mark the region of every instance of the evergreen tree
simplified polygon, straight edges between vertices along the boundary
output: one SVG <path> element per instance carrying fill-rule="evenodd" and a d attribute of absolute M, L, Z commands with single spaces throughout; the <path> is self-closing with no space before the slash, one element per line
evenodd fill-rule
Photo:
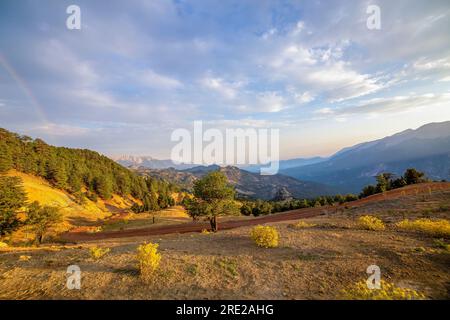
<path fill-rule="evenodd" d="M 204 216 L 209 220 L 213 231 L 218 231 L 218 221 L 217 217 L 221 215 L 234 215 L 239 214 L 239 208 L 234 200 L 235 192 L 234 188 L 228 184 L 227 177 L 221 172 L 215 171 L 209 173 L 201 179 L 195 181 L 194 188 L 194 195 L 195 197 L 188 208 L 188 213 L 192 216 Z"/>
<path fill-rule="evenodd" d="M 112 180 L 109 176 L 102 175 L 94 178 L 94 183 L 93 181 L 94 189 L 98 195 L 104 199 L 110 199 L 112 196 L 113 187 Z"/>
<path fill-rule="evenodd" d="M 425 179 L 424 178 L 425 174 L 423 172 L 417 171 L 417 170 L 413 168 L 410 168 L 406 170 L 403 176 L 404 180 L 405 180 L 406 184 L 410 185 L 411 184 L 415 184 L 419 183 L 424 182 Z"/>
<path fill-rule="evenodd" d="M 28 208 L 26 224 L 31 226 L 32 230 L 35 232 L 36 236 L 35 240 L 37 244 L 41 244 L 46 233 L 49 229 L 58 223 L 62 221 L 62 215 L 57 207 L 49 206 L 45 206 L 41 207 L 38 202 L 34 201 Z"/>
<path fill-rule="evenodd" d="M 23 190 L 21 179 L 17 177 L 12 177 L 0 176 L 0 235 L 4 235 L 17 229 L 19 225 L 19 220 L 17 216 L 18 211 L 26 204 L 27 197 L 24 189 Z"/>

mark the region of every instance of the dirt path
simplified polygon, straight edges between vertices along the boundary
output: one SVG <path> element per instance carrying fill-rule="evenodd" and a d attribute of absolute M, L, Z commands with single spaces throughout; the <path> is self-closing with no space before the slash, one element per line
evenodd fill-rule
<path fill-rule="evenodd" d="M 440 182 L 438 183 L 426 183 L 402 188 L 389 191 L 382 194 L 378 194 L 338 206 L 331 206 L 312 208 L 299 209 L 246 220 L 236 220 L 226 221 L 221 223 L 219 218 L 219 230 L 223 230 L 266 223 L 302 219 L 317 216 L 326 211 L 330 212 L 334 212 L 340 209 L 358 206 L 373 202 L 379 202 L 385 200 L 398 198 L 403 196 L 429 193 L 434 191 L 450 189 L 450 183 L 446 182 Z M 83 241 L 90 241 L 106 239 L 170 234 L 177 233 L 199 232 L 205 229 L 209 229 L 209 223 L 201 222 L 191 222 L 177 225 L 171 225 L 156 227 L 115 231 L 93 233 L 81 232 L 70 232 L 62 234 L 61 238 L 66 241 L 72 242 Z"/>

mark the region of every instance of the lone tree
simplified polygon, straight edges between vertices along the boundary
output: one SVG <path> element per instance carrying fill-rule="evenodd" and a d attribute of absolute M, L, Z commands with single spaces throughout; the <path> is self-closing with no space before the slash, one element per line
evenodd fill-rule
<path fill-rule="evenodd" d="M 17 177 L 0 176 L 0 236 L 4 235 L 17 229 L 19 225 L 19 219 L 17 218 L 17 214 L 20 209 L 25 206 L 27 198 L 24 190 L 22 186 L 21 179 Z"/>
<path fill-rule="evenodd" d="M 35 240 L 37 244 L 41 244 L 45 235 L 49 229 L 58 223 L 62 221 L 62 215 L 57 207 L 49 206 L 40 206 L 38 202 L 36 201 L 29 206 L 27 215 L 28 215 L 27 219 L 25 223 L 31 226 L 32 230 L 35 232 L 36 236 Z"/>
<path fill-rule="evenodd" d="M 210 223 L 212 231 L 218 231 L 218 216 L 229 215 L 237 215 L 240 213 L 238 204 L 234 200 L 235 192 L 234 188 L 228 184 L 227 177 L 221 172 L 215 171 L 209 173 L 201 179 L 197 180 L 194 184 L 194 191 L 193 193 L 195 198 L 189 201 L 186 206 L 189 214 L 194 219 L 201 216 L 206 217 Z"/>
<path fill-rule="evenodd" d="M 423 172 L 417 171 L 417 170 L 413 168 L 410 168 L 406 170 L 403 176 L 404 179 L 407 185 L 420 183 L 425 181 L 425 177 L 424 179 L 425 174 Z"/>

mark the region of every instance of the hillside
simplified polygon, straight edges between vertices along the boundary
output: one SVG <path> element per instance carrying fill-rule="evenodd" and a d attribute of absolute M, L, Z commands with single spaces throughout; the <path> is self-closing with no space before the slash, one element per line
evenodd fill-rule
<path fill-rule="evenodd" d="M 362 187 L 375 181 L 375 176 L 383 172 L 391 172 L 400 176 L 405 169 L 413 167 L 424 172 L 431 179 L 437 180 L 450 179 L 450 121 L 445 122 L 427 124 L 415 130 L 410 129 L 385 138 L 356 145 L 352 147 L 342 149 L 327 160 L 319 163 L 281 170 L 281 173 L 300 179 L 308 180 L 335 186 L 340 193 L 352 192 L 358 192 Z"/>
<path fill-rule="evenodd" d="M 237 168 L 232 166 L 222 167 L 215 165 L 209 166 L 199 166 L 184 170 L 167 169 L 161 170 L 154 170 L 140 167 L 137 171 L 141 174 L 163 179 L 179 185 L 188 190 L 192 189 L 194 181 L 202 177 L 211 171 L 219 170 L 225 174 L 230 182 L 236 189 L 239 196 L 245 198 L 257 198 L 267 200 L 273 199 L 279 190 L 287 191 L 293 198 L 309 198 L 324 195 L 332 194 L 334 190 L 322 184 L 306 181 L 302 181 L 286 176 L 278 174 L 276 175 L 262 175 Z"/>
<path fill-rule="evenodd" d="M 197 232 L 165 234 L 146 232 L 136 236 L 121 239 L 100 237 L 101 233 L 91 235 L 92 242 L 79 241 L 75 244 L 68 243 L 63 246 L 35 248 L 0 248 L 0 272 L 3 276 L 0 282 L 0 299 L 255 299 L 343 299 L 342 290 L 367 279 L 366 269 L 371 263 L 380 266 L 383 280 L 396 284 L 400 288 L 412 288 L 421 292 L 429 299 L 448 299 L 449 260 L 448 239 L 443 240 L 423 232 L 399 230 L 395 224 L 405 218 L 414 219 L 430 216 L 434 219 L 449 219 L 449 184 L 422 184 L 387 192 L 385 197 L 370 197 L 352 207 L 302 209 L 295 212 L 250 219 L 276 228 L 281 236 L 278 248 L 265 249 L 257 247 L 250 238 L 252 223 L 243 224 L 237 228 L 206 234 Z M 153 281 L 149 284 L 142 280 L 137 269 L 136 250 L 139 245 L 148 241 L 158 244 L 162 259 Z M 66 267 L 73 260 L 83 271 L 82 290 L 67 290 L 60 283 L 65 279 Z M 368 214 L 380 218 L 386 223 L 386 229 L 382 231 L 367 230 L 358 225 L 358 217 Z M 100 259 L 93 259 L 89 251 L 96 247 L 112 250 Z M 289 221 L 267 219 L 290 215 Z M 295 227 L 298 222 L 307 222 L 309 227 L 299 228 Z M 308 218 L 300 213 L 313 210 L 315 214 Z M 30 257 L 26 262 L 20 256 Z"/>
<path fill-rule="evenodd" d="M 94 151 L 51 146 L 41 140 L 23 136 L 0 129 L 0 175 L 19 177 L 18 184 L 22 185 L 26 196 L 25 203 L 14 211 L 22 223 L 26 217 L 25 213 L 32 202 L 36 201 L 42 206 L 48 205 L 57 209 L 62 215 L 62 221 L 52 227 L 51 234 L 55 234 L 75 228 L 83 228 L 87 230 L 107 221 L 114 216 L 127 214 L 131 209 L 141 211 L 151 210 L 156 211 L 167 208 L 172 205 L 179 196 L 174 185 L 160 179 L 146 178 L 141 177 L 104 156 Z M 34 233 L 29 231 L 27 226 L 16 225 L 15 229 L 9 233 L 9 242 L 14 243 L 21 243 L 33 240 Z M 2 194 L 7 195 L 9 189 L 2 189 Z M 6 230 L 9 225 L 5 223 L 6 227 L 1 227 L 0 231 Z"/>
<path fill-rule="evenodd" d="M 99 199 L 95 202 L 87 199 L 81 204 L 76 202 L 75 197 L 66 191 L 58 189 L 53 186 L 46 180 L 35 176 L 19 172 L 15 170 L 11 170 L 5 174 L 11 176 L 20 177 L 29 202 L 37 201 L 42 205 L 47 205 L 59 207 L 64 217 L 64 222 L 58 228 L 58 232 L 65 231 L 76 226 L 88 226 L 93 225 L 110 217 L 115 213 L 127 211 L 132 204 L 140 201 L 131 197 L 124 198 L 118 195 L 113 195 L 109 200 Z M 19 233 L 14 236 L 18 238 L 23 234 Z"/>
<path fill-rule="evenodd" d="M 106 200 L 112 199 L 115 194 L 124 197 L 133 197 L 142 201 L 149 194 L 167 194 L 172 190 L 173 186 L 161 180 L 145 179 L 139 176 L 108 158 L 94 151 L 83 149 L 75 149 L 51 146 L 40 139 L 33 139 L 27 136 L 22 136 L 0 128 L 0 173 L 12 170 L 43 178 L 55 188 L 65 191 L 75 197 L 77 203 L 81 203 L 87 199 L 95 201 L 99 198 Z"/>

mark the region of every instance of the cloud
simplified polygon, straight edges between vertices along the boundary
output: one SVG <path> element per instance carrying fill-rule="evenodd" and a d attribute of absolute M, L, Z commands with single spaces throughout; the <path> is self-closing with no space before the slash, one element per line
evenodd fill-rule
<path fill-rule="evenodd" d="M 415 70 L 424 71 L 440 69 L 450 69 L 450 57 L 443 57 L 445 58 L 436 59 L 432 60 L 434 59 L 421 58 L 413 63 L 413 67 Z"/>
<path fill-rule="evenodd" d="M 327 107 L 323 108 L 322 108 L 315 111 L 315 113 L 320 114 L 333 114 L 334 112 L 331 108 Z"/>
<path fill-rule="evenodd" d="M 379 79 L 372 75 L 365 73 L 361 73 L 353 69 L 351 63 L 347 62 L 343 60 L 343 54 L 350 43 L 348 40 L 337 43 L 326 43 L 325 45 L 316 47 L 305 45 L 300 39 L 292 38 L 293 31 L 289 33 L 278 36 L 276 50 L 272 50 L 272 53 L 262 58 L 261 63 L 270 69 L 269 73 L 275 81 L 289 81 L 290 86 L 307 89 L 312 95 L 323 94 L 330 102 L 338 102 L 374 93 L 383 88 L 383 84 L 379 83 Z M 298 30 L 300 26 L 294 25 L 293 30 Z M 305 28 L 303 23 L 300 23 L 301 31 Z"/>
<path fill-rule="evenodd" d="M 296 101 L 297 102 L 301 104 L 309 103 L 310 102 L 314 101 L 315 97 L 311 92 L 307 91 L 304 92 L 300 94 L 298 93 L 294 93 L 294 97 Z"/>
<path fill-rule="evenodd" d="M 433 93 L 427 93 L 427 94 L 403 96 L 399 96 L 380 98 L 376 98 L 361 102 L 360 104 L 348 107 L 336 109 L 327 113 L 338 115 L 345 115 L 345 116 L 361 114 L 380 114 L 387 113 L 391 114 L 399 112 L 405 112 L 419 108 L 426 108 L 430 110 L 435 106 L 449 104 L 450 102 L 450 93 L 435 94 Z"/>
<path fill-rule="evenodd" d="M 33 127 L 27 131 L 38 136 L 47 135 L 67 137 L 73 137 L 84 136 L 93 131 L 97 131 L 92 129 L 76 126 L 62 125 L 51 123 L 45 125 Z"/>
<path fill-rule="evenodd" d="M 117 149 L 152 153 L 152 149 L 167 150 L 170 127 L 187 127 L 192 120 L 219 121 L 225 119 L 257 126 L 259 122 L 293 126 L 317 119 L 351 122 L 355 115 L 388 114 L 423 108 L 424 115 L 435 106 L 448 103 L 446 82 L 450 81 L 450 41 L 448 30 L 450 18 L 447 1 L 378 1 L 382 11 L 382 28 L 379 32 L 366 29 L 366 2 L 351 3 L 339 1 L 279 2 L 270 0 L 261 5 L 252 2 L 211 0 L 206 3 L 158 0 L 152 1 L 134 0 L 125 8 L 119 0 L 108 1 L 108 10 L 95 1 L 79 0 L 83 15 L 81 32 L 68 31 L 61 22 L 64 5 L 43 0 L 38 3 L 4 2 L 5 10 L 0 10 L 0 46 L 10 69 L 0 65 L 0 125 L 13 129 L 37 128 L 49 138 L 56 135 L 60 142 L 78 146 L 84 143 L 94 149 Z M 26 16 L 26 20 L 9 17 Z M 42 112 L 46 121 L 39 119 Z"/>
<path fill-rule="evenodd" d="M 182 83 L 176 79 L 163 75 L 157 73 L 152 70 L 144 70 L 146 71 L 142 71 L 139 75 L 139 79 L 143 85 L 154 88 L 167 89 L 174 89 L 182 87 Z"/>
<path fill-rule="evenodd" d="M 216 92 L 226 99 L 234 99 L 237 95 L 237 90 L 241 85 L 241 83 L 233 83 L 227 82 L 223 79 L 222 78 L 214 77 L 207 76 L 200 80 L 201 85 L 207 89 L 212 90 Z"/>

